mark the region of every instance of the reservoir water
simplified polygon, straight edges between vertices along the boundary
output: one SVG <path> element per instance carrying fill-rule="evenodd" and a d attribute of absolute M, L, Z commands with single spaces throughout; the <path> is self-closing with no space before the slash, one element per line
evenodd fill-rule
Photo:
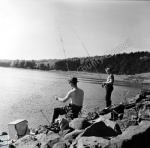
<path fill-rule="evenodd" d="M 25 119 L 29 122 L 29 127 L 35 128 L 39 125 L 45 125 L 49 123 L 46 120 L 40 110 L 43 110 L 43 112 L 50 121 L 54 107 L 59 106 L 63 106 L 69 103 L 69 100 L 64 104 L 54 99 L 55 95 L 59 96 L 64 97 L 71 88 L 67 80 L 70 76 L 69 72 L 55 71 L 45 71 L 24 69 L 6 68 L 0 67 L 0 133 L 8 130 L 8 123 L 9 123 L 17 119 Z M 83 107 L 85 111 L 90 111 L 99 106 L 102 110 L 105 106 L 105 89 L 101 87 L 101 82 L 105 80 L 107 76 L 106 74 L 101 74 L 101 80 L 98 75 L 93 73 L 88 73 L 80 72 L 82 73 L 72 72 L 72 75 L 78 76 L 79 80 L 78 86 L 83 89 L 85 93 L 84 102 L 84 107 Z M 127 97 L 131 97 L 137 94 L 142 86 L 133 85 L 132 87 L 120 81 L 116 81 L 112 95 L 112 100 L 113 104 L 117 104 L 121 102 L 124 95 L 128 93 Z M 119 77 L 120 76 L 114 76 Z"/>

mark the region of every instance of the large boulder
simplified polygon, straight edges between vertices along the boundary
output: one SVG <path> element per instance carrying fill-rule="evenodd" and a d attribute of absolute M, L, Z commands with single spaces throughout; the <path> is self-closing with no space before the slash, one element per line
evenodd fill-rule
<path fill-rule="evenodd" d="M 107 137 L 118 136 L 116 135 L 121 134 L 121 130 L 118 124 L 103 117 L 98 117 L 100 118 L 96 119 L 92 125 L 85 129 L 85 131 L 80 134 L 77 138 L 78 139 L 80 139 L 82 137 L 87 136 L 85 137 L 92 136 L 103 137 Z"/>
<path fill-rule="evenodd" d="M 99 118 L 95 120 L 95 124 L 97 122 L 103 121 L 105 124 L 107 126 L 113 129 L 116 133 L 121 134 L 122 133 L 120 127 L 118 123 L 110 120 L 102 116 L 99 117 Z"/>
<path fill-rule="evenodd" d="M 149 141 L 150 133 L 150 122 L 148 121 L 143 121 L 145 122 L 141 122 L 140 125 L 136 126 L 130 126 L 130 127 L 126 129 L 127 130 L 123 132 L 122 135 L 117 136 L 117 137 L 112 139 L 110 142 L 110 147 L 113 148 L 135 148 L 133 147 L 140 148 L 149 148 L 150 146 L 150 139 Z"/>
<path fill-rule="evenodd" d="M 115 130 L 108 126 L 102 121 L 98 122 L 97 122 L 92 125 L 85 130 L 82 135 L 82 137 L 85 136 L 87 137 L 90 136 L 105 137 L 117 136 L 118 134 Z"/>
<path fill-rule="evenodd" d="M 88 148 L 86 147 L 93 148 L 128 148 L 150 148 L 150 139 L 149 141 L 150 133 L 150 121 L 143 121 L 137 126 L 130 126 L 130 127 L 126 129 L 126 131 L 122 133 L 123 134 L 117 136 L 117 137 L 104 139 L 105 138 L 92 136 L 90 137 L 82 137 L 76 141 L 74 141 L 70 147 L 71 148 Z"/>

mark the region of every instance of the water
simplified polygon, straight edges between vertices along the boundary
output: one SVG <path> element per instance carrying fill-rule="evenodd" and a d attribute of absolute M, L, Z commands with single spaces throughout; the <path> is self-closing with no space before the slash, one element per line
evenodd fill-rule
<path fill-rule="evenodd" d="M 54 96 L 65 96 L 67 92 L 71 89 L 69 85 L 67 79 L 70 77 L 68 72 L 55 71 L 51 72 L 47 71 L 32 70 L 24 69 L 4 68 L 0 67 L 0 133 L 8 130 L 8 123 L 9 123 L 17 119 L 27 119 L 29 123 L 29 127 L 35 128 L 39 125 L 48 124 L 41 111 L 43 108 L 43 112 L 50 121 L 54 107 L 58 106 L 62 106 L 69 103 L 69 100 L 64 104 L 54 99 Z M 74 73 L 79 79 L 78 86 L 83 89 L 85 93 L 84 102 L 84 109 L 87 111 L 92 111 L 95 107 L 99 107 L 103 109 L 105 106 L 105 89 L 101 87 L 102 80 L 100 80 L 97 74 L 87 73 Z M 112 101 L 116 104 L 121 102 L 123 91 L 125 95 L 128 90 L 129 92 L 128 96 L 132 96 L 139 92 L 141 86 L 137 87 L 129 86 L 127 84 L 117 81 L 115 87 L 114 85 L 114 90 L 112 96 Z M 106 80 L 107 75 L 101 73 L 101 77 Z"/>

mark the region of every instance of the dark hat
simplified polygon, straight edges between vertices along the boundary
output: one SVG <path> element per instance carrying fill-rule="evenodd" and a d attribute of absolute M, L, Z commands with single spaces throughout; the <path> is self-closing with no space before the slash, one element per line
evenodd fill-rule
<path fill-rule="evenodd" d="M 69 81 L 68 79 L 69 83 L 71 83 L 69 82 L 75 83 L 79 82 L 77 78 L 75 77 L 71 78 Z"/>

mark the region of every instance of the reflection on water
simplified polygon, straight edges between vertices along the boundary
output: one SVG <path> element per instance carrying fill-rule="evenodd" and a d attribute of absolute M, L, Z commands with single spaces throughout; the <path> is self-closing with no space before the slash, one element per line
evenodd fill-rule
<path fill-rule="evenodd" d="M 63 105 L 68 104 L 69 101 L 64 104 L 54 99 L 54 96 L 58 95 L 59 96 L 65 96 L 67 92 L 71 89 L 69 84 L 67 80 L 69 77 L 69 73 L 65 72 L 50 72 L 34 70 L 17 69 L 9 68 L 0 68 L 0 93 L 1 91 L 0 98 L 0 131 L 6 131 L 8 123 L 17 119 L 27 119 L 30 127 L 36 127 L 41 124 L 49 124 L 46 120 L 40 110 L 43 109 L 43 112 L 50 121 L 54 107 Z M 73 72 L 79 79 L 78 86 L 83 89 L 85 93 L 84 104 L 84 109 L 89 111 L 96 107 L 105 108 L 105 89 L 101 87 L 101 83 L 106 79 L 107 75 L 103 74 L 101 75 L 102 79 L 99 78 L 97 74 L 85 73 L 77 73 Z M 135 87 L 125 83 L 119 81 L 115 81 L 114 90 L 112 94 L 112 101 L 116 104 L 121 102 L 123 94 L 126 90 L 130 90 L 129 91 L 128 97 L 134 95 L 139 91 L 141 86 Z"/>

